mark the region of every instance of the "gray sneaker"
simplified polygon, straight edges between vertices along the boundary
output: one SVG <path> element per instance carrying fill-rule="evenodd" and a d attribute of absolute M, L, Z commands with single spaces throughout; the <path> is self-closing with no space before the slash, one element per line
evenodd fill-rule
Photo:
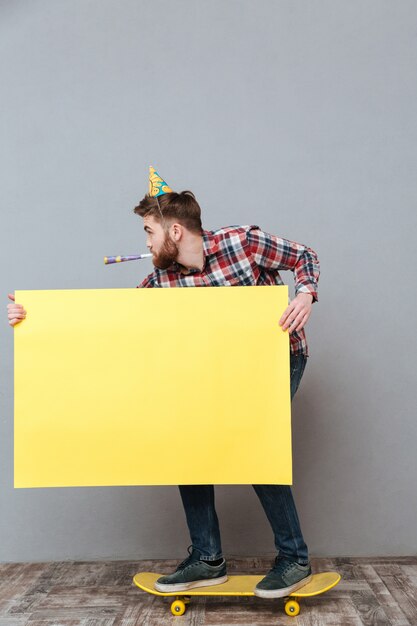
<path fill-rule="evenodd" d="M 304 566 L 299 564 L 284 557 L 277 556 L 275 560 L 274 566 L 262 580 L 257 585 L 254 590 L 255 595 L 264 598 L 277 598 L 286 596 L 308 583 L 312 578 L 312 573 L 310 564 Z"/>
<path fill-rule="evenodd" d="M 224 559 L 220 565 L 215 566 L 206 564 L 208 563 L 200 559 L 200 552 L 193 547 L 192 553 L 188 548 L 189 555 L 177 568 L 174 573 L 161 577 L 155 582 L 154 586 L 157 591 L 164 592 L 173 592 L 187 590 L 196 587 L 210 586 L 225 583 L 228 579 L 226 572 L 226 562 Z"/>

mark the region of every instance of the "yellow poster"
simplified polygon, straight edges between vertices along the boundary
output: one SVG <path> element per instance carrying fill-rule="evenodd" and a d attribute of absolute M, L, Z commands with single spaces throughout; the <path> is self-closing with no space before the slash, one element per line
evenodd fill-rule
<path fill-rule="evenodd" d="M 15 346 L 15 488 L 78 486 L 212 484 L 292 484 L 289 360 L 289 336 L 277 323 L 288 304 L 288 291 L 286 286 L 233 287 L 16 291 L 16 302 L 24 304 L 28 317 L 14 328 Z"/>

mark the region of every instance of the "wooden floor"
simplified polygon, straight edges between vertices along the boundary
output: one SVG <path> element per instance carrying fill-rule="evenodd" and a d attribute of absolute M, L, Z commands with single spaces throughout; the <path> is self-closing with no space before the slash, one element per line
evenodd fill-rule
<path fill-rule="evenodd" d="M 262 626 L 291 624 L 295 626 L 347 626 L 374 625 L 417 626 L 417 557 L 403 558 L 358 558 L 312 559 L 313 572 L 335 570 L 342 574 L 342 580 L 337 587 L 323 595 L 301 600 L 301 613 L 296 617 L 285 616 L 282 600 L 266 600 L 254 597 L 222 598 L 193 598 L 185 615 L 177 617 L 171 615 L 169 599 L 150 595 L 136 588 L 132 582 L 133 575 L 139 571 L 172 571 L 177 561 L 158 561 L 66 562 L 31 564 L 0 564 L 0 626 L 167 626 L 173 624 L 177 626 L 194 626 L 241 625 Z M 272 559 L 228 559 L 228 573 L 264 573 L 269 569 Z"/>

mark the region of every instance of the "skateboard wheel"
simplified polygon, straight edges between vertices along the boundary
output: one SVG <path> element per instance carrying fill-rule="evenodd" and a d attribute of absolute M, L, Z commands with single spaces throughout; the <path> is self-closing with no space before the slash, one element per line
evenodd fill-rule
<path fill-rule="evenodd" d="M 300 607 L 299 603 L 295 600 L 288 600 L 285 605 L 285 610 L 286 614 L 290 616 L 294 616 L 298 615 L 300 611 Z"/>
<path fill-rule="evenodd" d="M 179 616 L 184 614 L 186 610 L 186 606 L 185 603 L 181 600 L 178 599 L 171 603 L 171 611 L 174 616 Z"/>

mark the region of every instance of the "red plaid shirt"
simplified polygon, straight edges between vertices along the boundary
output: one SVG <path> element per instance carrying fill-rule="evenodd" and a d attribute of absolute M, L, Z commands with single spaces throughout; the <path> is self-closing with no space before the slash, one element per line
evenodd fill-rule
<path fill-rule="evenodd" d="M 203 231 L 204 265 L 202 272 L 198 269 L 187 270 L 175 262 L 166 270 L 156 269 L 146 277 L 138 287 L 179 287 L 284 285 L 278 270 L 293 270 L 295 280 L 295 293 L 310 293 L 313 297 L 313 302 L 318 300 L 317 294 L 319 273 L 319 263 L 316 253 L 310 248 L 298 243 L 264 232 L 256 225 L 250 226 L 232 226 L 213 231 Z M 304 354 L 308 357 L 308 349 L 304 330 L 290 334 L 291 354 Z"/>

